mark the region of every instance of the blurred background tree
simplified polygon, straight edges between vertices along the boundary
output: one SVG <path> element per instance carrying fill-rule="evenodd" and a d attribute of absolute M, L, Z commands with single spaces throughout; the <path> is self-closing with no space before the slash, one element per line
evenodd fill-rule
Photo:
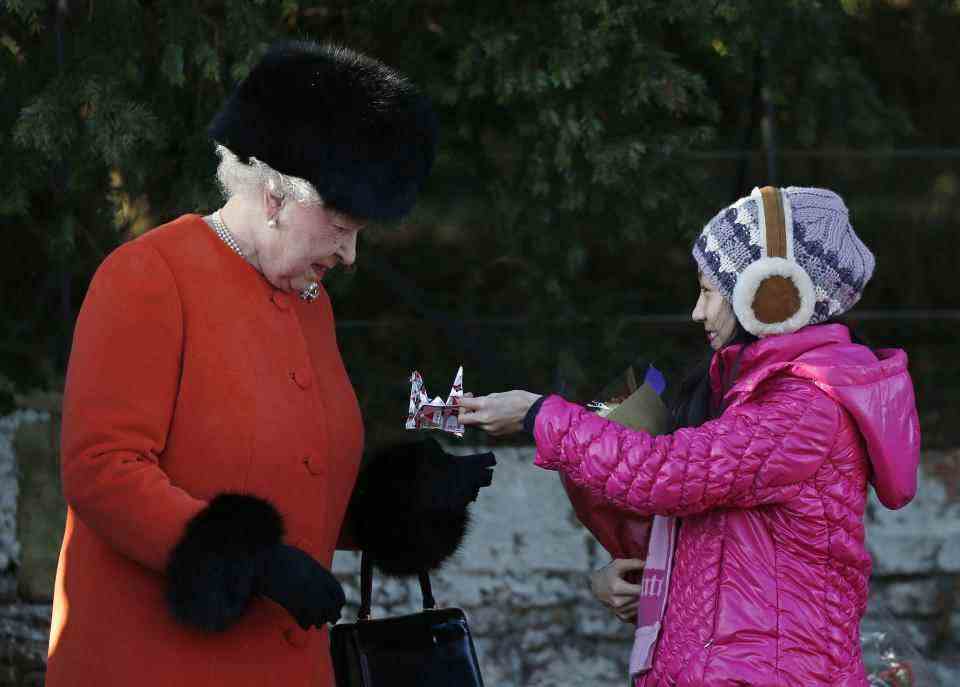
<path fill-rule="evenodd" d="M 960 253 L 951 237 L 958 224 L 957 140 L 960 6 L 955 0 L 632 0 L 425 0 L 319 1 L 215 0 L 0 0 L 0 162 L 7 183 L 0 197 L 2 300 L 0 304 L 0 407 L 15 390 L 60 388 L 76 313 L 95 267 L 117 244 L 184 213 L 216 208 L 215 158 L 204 128 L 227 94 L 275 38 L 302 37 L 341 42 L 397 66 L 433 97 L 443 122 L 438 163 L 415 213 L 401 225 L 364 231 L 358 272 L 331 279 L 342 349 L 374 434 L 400 426 L 410 369 L 421 368 L 431 393 L 444 393 L 458 363 L 466 364 L 466 388 L 482 393 L 511 386 L 577 392 L 598 387 L 638 354 L 655 360 L 673 376 L 703 347 L 700 330 L 667 316 L 688 313 L 697 292 L 688 245 L 705 221 L 723 205 L 765 183 L 831 186 L 847 198 L 858 230 L 879 256 L 879 267 L 862 309 L 957 308 L 952 272 Z M 941 410 L 960 390 L 955 321 L 858 320 L 874 339 L 906 346 L 913 356 L 928 435 L 958 444 Z"/>

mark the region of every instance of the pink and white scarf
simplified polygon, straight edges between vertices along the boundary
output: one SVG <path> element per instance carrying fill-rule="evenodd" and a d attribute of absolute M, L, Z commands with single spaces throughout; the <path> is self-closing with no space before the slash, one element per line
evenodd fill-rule
<path fill-rule="evenodd" d="M 630 658 L 630 675 L 634 679 L 651 669 L 654 650 L 662 625 L 662 621 L 666 606 L 678 525 L 676 517 L 654 516 L 650 537 L 647 555 L 641 581 L 641 590 L 638 600 L 637 626 Z"/>

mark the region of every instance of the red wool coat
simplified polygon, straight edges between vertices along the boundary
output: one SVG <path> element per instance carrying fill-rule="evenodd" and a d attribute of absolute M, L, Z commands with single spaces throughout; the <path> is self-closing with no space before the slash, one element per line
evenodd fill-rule
<path fill-rule="evenodd" d="M 77 323 L 65 390 L 61 455 L 68 515 L 56 582 L 46 684 L 50 687 L 139 687 L 195 685 L 326 687 L 333 685 L 326 630 L 303 632 L 284 608 L 257 596 L 238 623 L 215 635 L 185 627 L 174 620 L 164 601 L 164 567 L 187 522 L 221 491 L 249 493 L 270 501 L 284 517 L 287 540 L 329 567 L 359 467 L 363 433 L 359 408 L 336 343 L 331 305 L 325 292 L 311 304 L 272 288 L 259 273 L 222 243 L 198 215 L 187 215 L 120 247 L 104 261 L 93 279 Z"/>

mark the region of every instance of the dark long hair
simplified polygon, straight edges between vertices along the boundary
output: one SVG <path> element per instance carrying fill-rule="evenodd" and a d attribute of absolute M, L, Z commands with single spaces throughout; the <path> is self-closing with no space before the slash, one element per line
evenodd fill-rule
<path fill-rule="evenodd" d="M 710 351 L 707 355 L 700 359 L 693 365 L 682 379 L 677 397 L 671 409 L 676 428 L 685 427 L 696 427 L 720 415 L 721 409 L 716 407 L 711 389 L 709 373 L 712 359 L 719 351 Z M 732 345 L 743 344 L 743 348 L 738 355 L 731 371 L 721 370 L 721 377 L 725 387 L 728 379 L 731 383 L 736 376 L 743 351 L 759 338 L 744 329 L 737 319 L 732 337 L 721 349 Z"/>
<path fill-rule="evenodd" d="M 697 427 L 721 414 L 723 408 L 717 405 L 711 389 L 709 372 L 712 358 L 720 352 L 710 351 L 707 355 L 692 366 L 681 382 L 677 396 L 671 408 L 675 428 L 688 427 Z M 741 357 L 750 345 L 758 340 L 756 336 L 745 330 L 737 319 L 733 336 L 722 348 L 739 344 L 743 346 L 730 370 L 724 369 L 721 362 L 720 374 L 722 387 L 720 399 L 737 378 Z M 820 324 L 842 324 L 848 329 L 852 342 L 872 348 L 862 337 L 858 335 L 844 318 L 832 318 Z"/>

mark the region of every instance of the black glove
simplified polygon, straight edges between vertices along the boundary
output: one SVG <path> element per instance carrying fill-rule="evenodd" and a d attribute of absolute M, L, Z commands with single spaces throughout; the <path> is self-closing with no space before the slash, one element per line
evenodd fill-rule
<path fill-rule="evenodd" d="M 490 452 L 460 456 L 446 453 L 435 439 L 429 437 L 416 447 L 418 458 L 415 478 L 416 506 L 423 510 L 463 511 L 468 504 L 476 499 L 481 488 L 488 486 L 492 483 L 493 468 L 496 464 L 494 453 Z"/>
<path fill-rule="evenodd" d="M 320 627 L 325 623 L 334 623 L 340 618 L 342 608 L 346 600 L 342 587 L 332 573 L 301 549 L 283 544 L 277 544 L 264 555 L 263 568 L 258 591 L 285 608 L 294 618 L 302 629 L 306 630 L 313 626 Z"/>

